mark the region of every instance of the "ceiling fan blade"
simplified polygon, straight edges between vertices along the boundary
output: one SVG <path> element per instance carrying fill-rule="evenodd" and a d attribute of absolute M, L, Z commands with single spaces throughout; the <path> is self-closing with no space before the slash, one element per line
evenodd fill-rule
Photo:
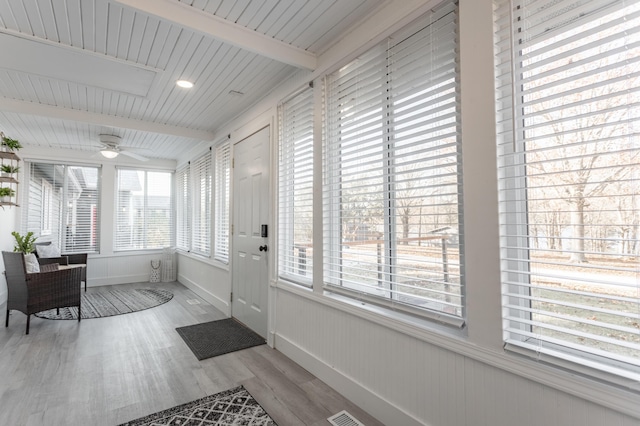
<path fill-rule="evenodd" d="M 120 150 L 119 153 L 123 155 L 125 155 L 140 161 L 149 161 L 149 158 L 143 156 L 130 151 L 124 150 Z"/>

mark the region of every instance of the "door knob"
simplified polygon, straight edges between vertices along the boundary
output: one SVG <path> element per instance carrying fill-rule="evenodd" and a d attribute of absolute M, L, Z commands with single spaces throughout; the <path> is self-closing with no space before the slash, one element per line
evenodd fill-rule
<path fill-rule="evenodd" d="M 259 247 L 259 251 L 265 251 L 265 253 L 268 249 L 267 245 L 264 245 Z"/>

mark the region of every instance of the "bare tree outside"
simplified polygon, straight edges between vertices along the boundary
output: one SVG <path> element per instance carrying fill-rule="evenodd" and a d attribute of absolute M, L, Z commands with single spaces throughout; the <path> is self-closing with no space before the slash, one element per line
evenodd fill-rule
<path fill-rule="evenodd" d="M 501 177 L 504 197 L 503 235 L 507 235 L 503 271 L 509 277 L 506 282 L 508 330 L 509 340 L 525 346 L 535 344 L 557 353 L 572 349 L 640 365 L 640 323 L 637 311 L 638 303 L 637 269 L 639 260 L 640 132 L 640 36 L 638 32 L 640 3 L 612 2 L 605 7 L 595 1 L 569 5 L 561 11 L 550 5 L 546 14 L 538 9 L 523 12 L 521 46 L 516 45 L 515 77 L 510 86 L 515 100 L 511 105 L 516 121 L 511 129 L 514 141 L 503 142 L 503 164 L 511 169 Z"/>
<path fill-rule="evenodd" d="M 527 164 L 533 215 L 546 215 L 550 211 L 560 211 L 571 230 L 569 262 L 586 264 L 588 251 L 587 240 L 594 237 L 588 229 L 597 227 L 589 210 L 610 210 L 604 204 L 608 204 L 608 186 L 632 176 L 640 154 L 631 152 L 633 148 L 631 121 L 638 118 L 630 106 L 640 101 L 640 95 L 629 91 L 640 84 L 640 64 L 626 61 L 636 53 L 626 50 L 604 56 L 608 52 L 616 52 L 619 41 L 597 47 L 596 51 L 578 49 L 592 40 L 581 40 L 565 45 L 557 51 L 558 55 L 576 51 L 561 61 L 555 61 L 539 68 L 536 73 L 546 77 L 532 79 L 523 90 L 533 93 L 524 100 L 526 113 L 534 117 L 524 123 L 527 157 Z M 553 72 L 556 68 L 583 62 L 583 66 L 573 67 L 564 72 Z M 627 152 L 626 158 L 620 158 L 619 151 Z M 602 58 L 594 62 L 589 59 L 594 56 Z M 546 234 L 552 239 L 561 235 Z M 611 35 L 605 32 L 598 37 Z M 612 82 L 603 85 L 603 80 Z"/>

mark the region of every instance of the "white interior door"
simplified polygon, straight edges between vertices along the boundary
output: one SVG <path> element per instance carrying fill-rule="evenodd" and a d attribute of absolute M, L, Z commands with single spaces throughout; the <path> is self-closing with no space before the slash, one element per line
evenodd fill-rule
<path fill-rule="evenodd" d="M 263 236 L 263 225 L 268 225 L 269 209 L 269 168 L 270 136 L 269 126 L 234 145 L 234 157 L 233 180 L 234 184 L 233 205 L 232 311 L 233 316 L 263 337 L 267 339 L 268 263 L 268 238 Z"/>

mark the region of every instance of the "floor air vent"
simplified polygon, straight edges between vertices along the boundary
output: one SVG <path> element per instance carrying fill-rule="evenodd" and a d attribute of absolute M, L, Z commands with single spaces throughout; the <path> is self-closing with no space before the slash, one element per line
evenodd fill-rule
<path fill-rule="evenodd" d="M 327 419 L 332 425 L 337 426 L 365 426 L 364 424 L 357 420 L 350 414 L 346 411 L 342 411 Z"/>

